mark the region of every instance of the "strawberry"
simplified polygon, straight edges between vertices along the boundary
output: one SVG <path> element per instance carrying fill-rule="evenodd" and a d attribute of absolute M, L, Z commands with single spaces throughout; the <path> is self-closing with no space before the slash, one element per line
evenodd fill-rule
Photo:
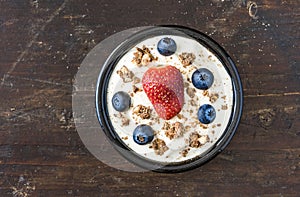
<path fill-rule="evenodd" d="M 142 80 L 143 89 L 154 107 L 155 110 L 162 119 L 168 120 L 172 118 L 178 114 L 181 110 L 183 106 L 184 102 L 184 87 L 182 75 L 178 69 L 173 66 L 168 65 L 166 66 L 161 66 L 149 68 L 144 74 Z"/>

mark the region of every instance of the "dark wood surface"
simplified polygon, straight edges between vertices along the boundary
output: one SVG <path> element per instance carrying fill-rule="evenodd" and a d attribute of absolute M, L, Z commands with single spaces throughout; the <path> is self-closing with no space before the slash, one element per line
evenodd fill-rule
<path fill-rule="evenodd" d="M 251 2 L 246 0 L 197 0 L 168 1 L 164 0 L 90 0 L 86 1 L 72 0 L 59 1 L 29 0 L 1 0 L 0 6 L 0 196 L 181 196 L 300 196 L 300 66 L 299 62 L 300 34 L 300 2 L 296 0 L 259 0 Z M 229 146 L 213 160 L 200 168 L 179 174 L 166 174 L 150 172 L 138 173 L 120 171 L 105 165 L 94 157 L 85 147 L 78 136 L 72 117 L 72 83 L 82 61 L 88 52 L 99 42 L 114 33 L 131 27 L 161 24 L 175 24 L 188 26 L 208 34 L 223 46 L 236 62 L 244 86 L 244 112 L 237 132 Z"/>

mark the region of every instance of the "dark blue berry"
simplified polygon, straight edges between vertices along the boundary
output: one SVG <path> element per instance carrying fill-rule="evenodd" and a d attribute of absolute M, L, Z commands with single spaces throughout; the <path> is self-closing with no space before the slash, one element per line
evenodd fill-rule
<path fill-rule="evenodd" d="M 158 42 L 157 49 L 160 54 L 164 56 L 169 56 L 175 53 L 177 49 L 177 46 L 175 42 L 172 38 L 164 37 L 166 38 L 163 38 Z"/>
<path fill-rule="evenodd" d="M 208 104 L 205 104 L 201 106 L 200 107 L 198 111 L 198 115 L 197 113 L 199 121 L 204 124 L 208 124 L 214 121 L 214 120 L 216 116 L 216 112 L 213 106 L 212 106 Z"/>
<path fill-rule="evenodd" d="M 112 102 L 112 104 L 114 108 L 116 111 L 123 112 L 129 109 L 131 104 L 131 99 L 129 95 L 125 92 L 121 91 L 118 92 L 113 95 Z"/>
<path fill-rule="evenodd" d="M 202 90 L 206 90 L 211 87 L 214 81 L 214 76 L 211 71 L 205 68 L 200 68 L 193 73 L 192 78 L 192 82 L 195 87 Z"/>
<path fill-rule="evenodd" d="M 144 145 L 151 142 L 152 141 L 154 137 L 154 133 L 153 129 L 150 126 L 143 124 L 136 127 L 133 133 L 133 139 L 136 143 L 140 145 Z"/>

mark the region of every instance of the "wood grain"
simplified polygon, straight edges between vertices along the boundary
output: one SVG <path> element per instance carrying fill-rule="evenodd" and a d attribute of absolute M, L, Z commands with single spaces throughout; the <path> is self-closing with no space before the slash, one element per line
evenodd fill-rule
<path fill-rule="evenodd" d="M 249 15 L 249 0 L 235 0 L 231 1 L 215 0 L 210 1 L 194 0 L 169 1 L 163 0 L 152 1 L 124 0 L 91 0 L 85 1 L 67 0 L 45 1 L 37 0 L 17 1 L 3 0 L 0 4 L 0 129 L 0 196 L 141 196 L 300 196 L 300 67 L 299 63 L 300 33 L 300 5 L 298 0 L 257 0 L 257 20 Z M 240 125 L 230 145 L 219 155 L 209 163 L 192 171 L 176 174 L 163 174 L 151 172 L 135 173 L 119 171 L 103 164 L 90 154 L 79 138 L 72 117 L 72 83 L 82 61 L 86 55 L 97 43 L 116 32 L 137 26 L 156 25 L 162 24 L 177 24 L 191 27 L 208 34 L 223 46 L 236 62 L 244 86 L 244 111 Z"/>

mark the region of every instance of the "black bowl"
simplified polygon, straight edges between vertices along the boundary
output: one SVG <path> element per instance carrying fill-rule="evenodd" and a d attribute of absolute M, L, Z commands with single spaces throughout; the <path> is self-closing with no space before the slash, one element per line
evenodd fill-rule
<path fill-rule="evenodd" d="M 222 47 L 208 36 L 198 31 L 186 27 L 178 26 L 158 26 L 156 27 L 149 27 L 149 28 L 136 33 L 119 45 L 110 55 L 103 66 L 98 79 L 96 91 L 96 109 L 99 122 L 103 130 L 110 141 L 113 145 L 126 159 L 143 168 L 149 170 L 161 172 L 178 172 L 195 168 L 207 162 L 213 158 L 225 148 L 231 140 L 238 126 L 242 114 L 243 94 L 241 81 L 235 65 L 231 58 Z M 107 88 L 110 77 L 115 66 L 122 57 L 132 48 L 141 41 L 154 36 L 160 36 L 163 35 L 175 35 L 194 39 L 204 46 L 218 58 L 223 64 L 231 78 L 233 90 L 233 103 L 231 117 L 223 134 L 213 146 L 207 151 L 205 153 L 187 161 L 172 163 L 162 163 L 148 159 L 139 155 L 132 150 L 125 144 L 123 142 L 115 131 L 109 118 L 107 104 Z"/>

